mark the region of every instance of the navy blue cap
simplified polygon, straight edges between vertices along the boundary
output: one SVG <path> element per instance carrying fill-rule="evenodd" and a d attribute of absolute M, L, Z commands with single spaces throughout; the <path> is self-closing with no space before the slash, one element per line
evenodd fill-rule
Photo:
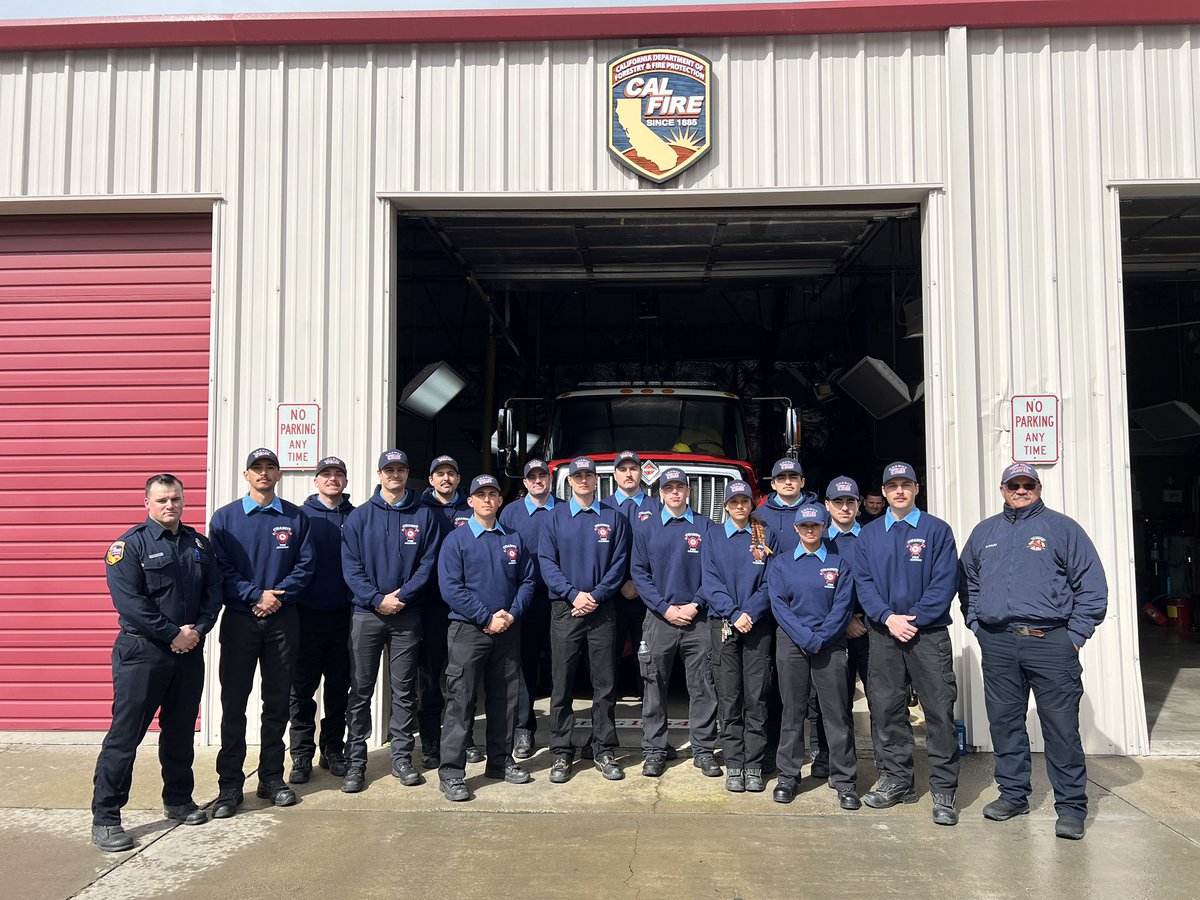
<path fill-rule="evenodd" d="M 622 463 L 626 461 L 631 461 L 635 463 L 640 467 L 642 461 L 639 455 L 635 452 L 631 450 L 623 450 L 616 455 L 613 462 L 614 469 Z"/>
<path fill-rule="evenodd" d="M 261 459 L 267 459 L 272 462 L 278 467 L 280 462 L 275 452 L 267 448 L 257 448 L 248 455 L 246 462 L 245 469 L 249 470 L 255 462 Z"/>
<path fill-rule="evenodd" d="M 908 479 L 914 482 L 918 481 L 915 470 L 908 462 L 898 461 L 890 464 L 884 468 L 882 478 L 881 484 L 885 484 L 894 479 Z"/>
<path fill-rule="evenodd" d="M 596 466 L 593 460 L 587 457 L 579 457 L 572 460 L 568 468 L 568 475 L 573 475 L 582 471 L 596 473 L 597 471 Z"/>
<path fill-rule="evenodd" d="M 682 482 L 686 487 L 689 483 L 687 475 L 681 468 L 676 467 L 672 467 L 663 471 L 660 477 L 659 482 L 660 490 L 668 484 L 674 482 Z"/>
<path fill-rule="evenodd" d="M 795 525 L 810 524 L 815 524 L 823 526 L 827 525 L 829 521 L 829 514 L 826 508 L 822 505 L 814 503 L 806 503 L 798 506 L 795 516 Z"/>
<path fill-rule="evenodd" d="M 726 486 L 724 494 L 724 502 L 728 502 L 733 496 L 744 496 L 753 499 L 753 492 L 750 486 L 744 481 L 735 480 L 731 482 Z"/>
<path fill-rule="evenodd" d="M 544 460 L 538 459 L 530 459 L 525 465 L 523 471 L 523 476 L 528 478 L 532 471 L 539 470 L 539 469 L 548 472 L 548 466 Z"/>
<path fill-rule="evenodd" d="M 322 459 L 317 463 L 316 471 L 318 474 L 323 470 L 327 468 L 335 468 L 340 470 L 344 475 L 349 473 L 343 460 L 335 456 L 330 456 Z"/>
<path fill-rule="evenodd" d="M 772 468 L 771 477 L 774 478 L 786 473 L 793 474 L 803 477 L 803 470 L 799 461 L 788 457 L 776 460 Z"/>
<path fill-rule="evenodd" d="M 1016 476 L 1024 476 L 1030 478 L 1040 485 L 1041 483 L 1040 478 L 1035 468 L 1027 463 L 1014 463 L 1006 468 L 1001 477 L 1000 483 L 1004 484 Z"/>
<path fill-rule="evenodd" d="M 409 469 L 410 465 L 406 452 L 396 449 L 390 449 L 381 454 L 378 461 L 377 470 L 381 470 L 386 466 L 390 464 L 403 466 Z"/>
<path fill-rule="evenodd" d="M 483 488 L 490 487 L 494 488 L 498 491 L 501 489 L 498 481 L 494 476 L 486 474 L 482 474 L 475 477 L 470 484 L 469 494 L 473 495 Z"/>
<path fill-rule="evenodd" d="M 428 474 L 432 475 L 439 466 L 447 465 L 453 468 L 456 473 L 460 473 L 460 468 L 457 462 L 453 457 L 446 455 L 441 455 L 431 461 Z"/>
<path fill-rule="evenodd" d="M 860 498 L 859 488 L 855 480 L 847 476 L 837 476 L 829 484 L 826 490 L 826 498 L 829 500 L 851 497 L 856 499 Z"/>

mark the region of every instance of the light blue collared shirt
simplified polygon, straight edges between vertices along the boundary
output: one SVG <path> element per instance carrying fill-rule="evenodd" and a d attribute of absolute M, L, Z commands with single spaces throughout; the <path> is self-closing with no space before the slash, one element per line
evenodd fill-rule
<path fill-rule="evenodd" d="M 399 508 L 403 506 L 407 501 L 409 496 L 409 491 L 406 489 L 400 500 L 395 503 L 388 504 L 392 508 Z"/>
<path fill-rule="evenodd" d="M 801 491 L 801 495 L 793 502 L 789 503 L 782 501 L 777 492 L 771 495 L 775 503 L 784 508 L 797 508 L 802 503 L 804 494 Z"/>
<path fill-rule="evenodd" d="M 475 538 L 489 531 L 493 531 L 505 536 L 508 532 L 502 527 L 498 520 L 492 529 L 487 529 L 472 515 L 467 523 Z"/>
<path fill-rule="evenodd" d="M 750 531 L 749 527 L 740 528 L 736 527 L 731 519 L 727 519 L 724 525 L 725 534 L 727 538 L 731 538 L 735 533 L 749 533 Z"/>
<path fill-rule="evenodd" d="M 836 524 L 831 525 L 827 532 L 827 536 L 830 540 L 834 540 L 842 534 L 847 533 L 857 537 L 861 530 L 861 526 L 856 520 L 848 532 L 844 532 L 840 530 Z"/>
<path fill-rule="evenodd" d="M 798 544 L 794 552 L 794 559 L 799 559 L 805 556 L 814 556 L 824 563 L 827 557 L 827 550 L 823 543 L 815 552 L 806 551 L 802 543 Z"/>
<path fill-rule="evenodd" d="M 569 502 L 570 515 L 573 517 L 586 509 L 600 516 L 601 508 L 599 503 L 594 496 L 593 503 L 588 507 L 583 507 L 573 495 Z"/>
<path fill-rule="evenodd" d="M 557 499 L 551 494 L 548 498 L 545 504 L 540 506 L 530 498 L 528 494 L 524 498 L 524 504 L 529 516 L 534 515 L 538 509 L 553 509 Z"/>
<path fill-rule="evenodd" d="M 244 514 L 248 516 L 267 509 L 271 509 L 278 513 L 283 514 L 282 505 L 278 496 L 274 497 L 271 503 L 264 507 L 259 506 L 248 493 L 243 497 L 242 504 Z"/>
<path fill-rule="evenodd" d="M 891 527 L 899 521 L 903 521 L 914 527 L 917 526 L 920 516 L 920 511 L 915 507 L 902 519 L 897 519 L 889 506 L 884 515 L 885 531 L 890 531 Z"/>
<path fill-rule="evenodd" d="M 619 508 L 625 501 L 630 500 L 634 502 L 636 506 L 640 508 L 646 496 L 644 490 L 639 490 L 636 494 L 630 495 L 618 488 L 614 492 L 612 496 L 615 500 Z"/>
<path fill-rule="evenodd" d="M 685 520 L 689 523 L 694 523 L 694 518 L 690 505 L 686 507 L 682 515 L 678 516 L 673 516 L 665 505 L 663 505 L 660 514 L 661 520 L 664 525 L 672 519 L 681 519 Z"/>

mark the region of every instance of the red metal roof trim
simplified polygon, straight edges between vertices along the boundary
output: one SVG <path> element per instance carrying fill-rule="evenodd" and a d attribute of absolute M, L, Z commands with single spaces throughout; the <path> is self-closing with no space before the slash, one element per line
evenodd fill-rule
<path fill-rule="evenodd" d="M 1200 24 L 1200 4 L 1192 0 L 952 0 L 826 0 L 822 2 L 702 6 L 401 12 L 262 14 L 0 21 L 0 52 L 77 49 L 108 49 L 191 46 L 431 43 L 639 38 L 643 39 L 914 31 L 939 31 L 949 27 L 1002 28 Z"/>

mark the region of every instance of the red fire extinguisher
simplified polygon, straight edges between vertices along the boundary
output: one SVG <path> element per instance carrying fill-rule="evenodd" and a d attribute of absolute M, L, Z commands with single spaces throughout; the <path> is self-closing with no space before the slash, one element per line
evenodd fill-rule
<path fill-rule="evenodd" d="M 1153 601 L 1148 601 L 1143 605 L 1142 610 L 1150 619 L 1154 621 L 1156 625 L 1165 626 L 1168 624 L 1168 619 L 1161 610 L 1160 611 Z"/>

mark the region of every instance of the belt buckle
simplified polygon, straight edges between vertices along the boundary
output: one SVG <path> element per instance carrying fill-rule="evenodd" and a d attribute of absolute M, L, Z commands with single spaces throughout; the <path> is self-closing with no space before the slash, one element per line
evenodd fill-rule
<path fill-rule="evenodd" d="M 1014 633 L 1021 636 L 1029 636 L 1030 632 L 1029 626 L 1022 625 L 1015 627 Z"/>

